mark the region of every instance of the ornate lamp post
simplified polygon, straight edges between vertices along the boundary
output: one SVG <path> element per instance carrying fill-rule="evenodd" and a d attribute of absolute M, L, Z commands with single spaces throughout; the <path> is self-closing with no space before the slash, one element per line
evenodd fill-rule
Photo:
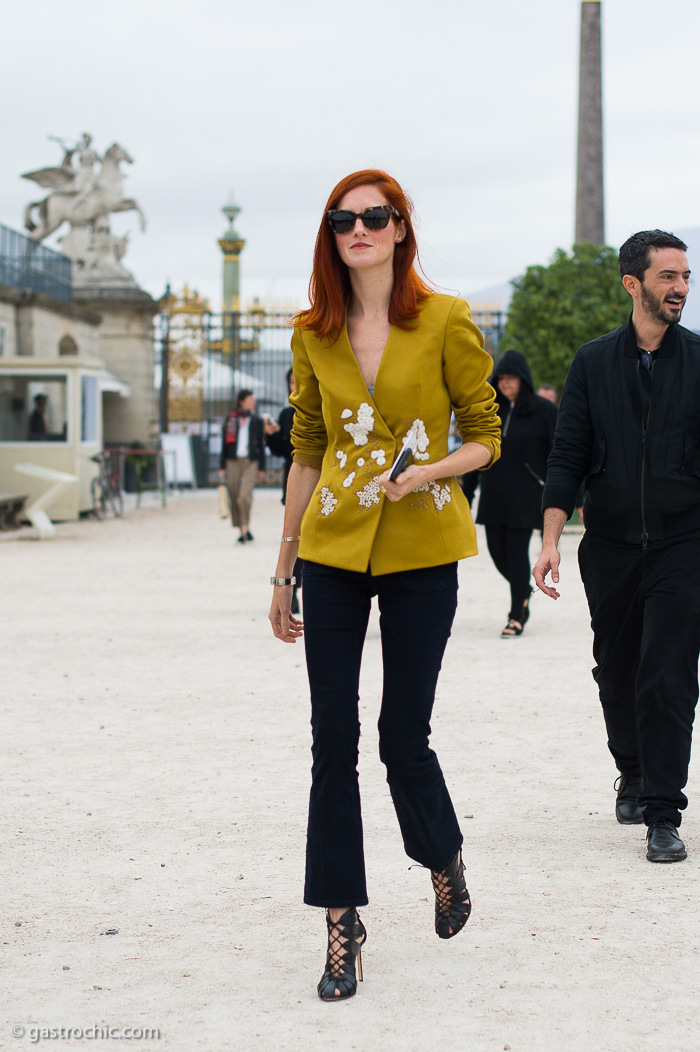
<path fill-rule="evenodd" d="M 221 209 L 229 222 L 229 227 L 218 243 L 223 255 L 223 296 L 222 307 L 223 337 L 222 350 L 226 353 L 234 352 L 237 356 L 239 349 L 238 344 L 240 305 L 240 254 L 245 245 L 245 241 L 234 229 L 235 221 L 241 210 L 230 195 L 229 202 Z"/>

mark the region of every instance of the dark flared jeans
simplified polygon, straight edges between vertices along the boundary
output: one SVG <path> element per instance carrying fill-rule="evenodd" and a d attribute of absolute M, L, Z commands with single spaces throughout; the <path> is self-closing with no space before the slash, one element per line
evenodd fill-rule
<path fill-rule="evenodd" d="M 700 651 L 700 541 L 696 538 L 652 544 L 646 549 L 608 545 L 586 532 L 579 548 L 579 563 L 589 605 L 594 636 L 594 676 L 599 689 L 611 753 L 621 774 L 643 778 L 643 792 L 639 799 L 647 825 L 657 818 L 669 818 L 678 826 L 688 799 L 682 791 L 687 782 L 694 714 L 698 699 L 698 658 Z"/>
<path fill-rule="evenodd" d="M 304 901 L 310 905 L 337 908 L 367 904 L 361 809 L 357 766 L 360 730 L 358 707 L 360 666 L 372 598 L 378 596 L 384 675 L 379 729 L 380 753 L 408 856 L 431 870 L 444 870 L 460 848 L 462 836 L 437 758 L 429 746 L 430 722 L 437 681 L 457 602 L 457 563 L 378 576 L 333 568 L 305 560 L 303 582 L 305 648 L 311 696 L 313 744 L 312 786 L 310 796 Z"/>

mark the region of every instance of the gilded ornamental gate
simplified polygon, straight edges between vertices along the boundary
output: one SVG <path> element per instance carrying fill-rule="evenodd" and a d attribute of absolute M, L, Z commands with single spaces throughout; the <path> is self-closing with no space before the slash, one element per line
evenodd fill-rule
<path fill-rule="evenodd" d="M 160 430 L 192 435 L 199 486 L 210 485 L 215 481 L 219 462 L 222 423 L 239 389 L 246 388 L 254 391 L 259 415 L 268 414 L 275 419 L 287 402 L 285 374 L 291 364 L 291 324 L 296 308 L 283 306 L 267 307 L 255 301 L 246 310 L 222 314 L 211 312 L 208 302 L 186 286 L 179 295 L 165 292 L 157 320 L 157 341 L 159 350 L 156 381 L 160 392 Z M 484 334 L 487 348 L 495 357 L 505 321 L 502 311 L 473 311 L 474 320 Z M 270 456 L 266 485 L 280 484 L 281 460 Z"/>

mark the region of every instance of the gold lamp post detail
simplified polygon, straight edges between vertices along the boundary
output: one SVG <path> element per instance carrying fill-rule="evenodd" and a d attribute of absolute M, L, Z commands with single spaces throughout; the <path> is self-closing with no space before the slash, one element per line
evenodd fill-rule
<path fill-rule="evenodd" d="M 223 333 L 222 349 L 224 353 L 231 353 L 239 350 L 237 343 L 240 309 L 240 254 L 245 246 L 245 241 L 235 229 L 235 222 L 242 209 L 235 203 L 232 192 L 222 210 L 229 223 L 228 229 L 217 242 L 223 254 L 223 282 L 222 311 Z"/>

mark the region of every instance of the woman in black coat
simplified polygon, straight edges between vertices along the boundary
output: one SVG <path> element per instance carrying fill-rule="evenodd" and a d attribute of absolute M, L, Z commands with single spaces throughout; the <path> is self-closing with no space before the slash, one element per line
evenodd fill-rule
<path fill-rule="evenodd" d="M 277 423 L 267 420 L 265 424 L 265 442 L 270 452 L 284 459 L 282 487 L 282 503 L 286 504 L 286 492 L 288 478 L 293 458 L 293 449 L 291 439 L 291 434 L 294 418 L 294 408 L 288 404 L 280 412 Z M 296 580 L 293 590 L 291 609 L 291 613 L 299 614 L 299 606 L 298 591 L 301 585 L 303 561 L 297 558 L 293 573 Z M 288 397 L 295 390 L 294 369 L 290 368 L 285 375 Z"/>
<path fill-rule="evenodd" d="M 474 472 L 464 477 L 463 488 L 470 503 L 479 484 L 481 493 L 476 523 L 484 524 L 489 552 L 498 571 L 509 583 L 511 591 L 511 607 L 502 638 L 520 636 L 529 617 L 530 581 L 529 543 L 533 529 L 542 529 L 543 520 L 541 506 L 547 463 L 556 424 L 557 408 L 551 401 L 535 394 L 530 368 L 524 356 L 516 351 L 508 351 L 498 363 L 490 380 L 496 391 L 502 426 L 501 458 L 486 472 Z"/>
<path fill-rule="evenodd" d="M 293 458 L 293 450 L 291 440 L 291 434 L 294 417 L 294 408 L 288 404 L 280 412 L 277 423 L 272 422 L 268 417 L 265 424 L 265 441 L 268 449 L 275 455 L 284 459 L 282 487 L 282 504 L 286 503 L 286 495 L 287 481 Z M 295 384 L 293 371 L 290 367 L 285 376 L 288 396 L 295 390 Z"/>

